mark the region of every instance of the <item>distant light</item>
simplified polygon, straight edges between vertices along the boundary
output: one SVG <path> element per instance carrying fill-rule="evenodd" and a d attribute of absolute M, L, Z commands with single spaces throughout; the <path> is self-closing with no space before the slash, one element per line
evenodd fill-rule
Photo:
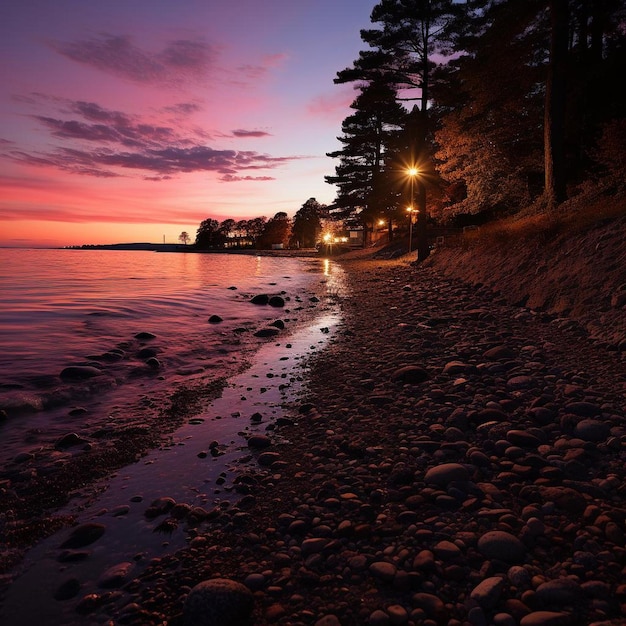
<path fill-rule="evenodd" d="M 419 174 L 419 172 L 418 168 L 412 167 L 410 168 L 408 168 L 407 173 L 409 176 L 413 177 Z"/>

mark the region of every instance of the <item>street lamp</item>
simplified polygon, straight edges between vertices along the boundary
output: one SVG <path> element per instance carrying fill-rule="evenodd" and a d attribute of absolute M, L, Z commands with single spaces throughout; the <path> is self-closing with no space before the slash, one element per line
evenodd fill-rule
<path fill-rule="evenodd" d="M 412 238 L 413 216 L 415 200 L 414 193 L 414 187 L 415 177 L 419 174 L 419 170 L 415 167 L 409 167 L 407 170 L 407 175 L 410 181 L 410 206 L 406 209 L 409 213 L 410 224 L 409 241 L 409 254 L 412 250 Z"/>
<path fill-rule="evenodd" d="M 410 253 L 412 250 L 412 241 L 413 219 L 413 213 L 419 213 L 419 209 L 414 209 L 413 206 L 409 206 L 408 208 L 407 206 L 407 211 L 409 214 L 409 222 L 410 226 L 409 233 L 409 241 L 408 252 Z"/>

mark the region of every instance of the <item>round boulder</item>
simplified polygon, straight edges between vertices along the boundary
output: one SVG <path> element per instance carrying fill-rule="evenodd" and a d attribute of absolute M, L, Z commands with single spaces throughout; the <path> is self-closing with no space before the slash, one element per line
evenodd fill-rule
<path fill-rule="evenodd" d="M 525 548 L 522 542 L 516 537 L 511 534 L 504 531 L 489 531 L 480 537 L 478 541 L 478 550 L 489 559 L 497 559 L 509 563 L 517 563 L 523 560 L 525 553 Z"/>
<path fill-rule="evenodd" d="M 452 482 L 465 482 L 469 480 L 469 473 L 466 467 L 458 463 L 446 463 L 432 468 L 427 471 L 425 475 L 425 482 L 442 487 L 448 486 L 447 485 Z"/>
<path fill-rule="evenodd" d="M 254 603 L 253 595 L 249 588 L 233 580 L 221 578 L 216 578 L 201 582 L 192 588 L 184 603 L 183 612 L 183 626 L 243 626 L 250 624 Z"/>

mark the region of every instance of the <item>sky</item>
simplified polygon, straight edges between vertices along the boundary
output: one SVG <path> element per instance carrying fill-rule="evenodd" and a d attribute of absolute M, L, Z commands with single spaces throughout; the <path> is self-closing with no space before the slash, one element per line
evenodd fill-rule
<path fill-rule="evenodd" d="M 341 122 L 352 112 L 349 106 L 356 96 L 353 85 L 334 85 L 337 72 L 352 65 L 366 45 L 360 38 L 360 29 L 372 27 L 369 17 L 376 0 L 79 0 L 0 0 L 0 247 L 38 247 L 131 242 L 176 243 L 184 230 L 193 239 L 203 219 L 248 219 L 284 211 L 291 216 L 312 196 L 325 205 L 333 202 L 337 189 L 323 180 L 334 173 L 336 162 L 325 155 L 340 148 Z"/>

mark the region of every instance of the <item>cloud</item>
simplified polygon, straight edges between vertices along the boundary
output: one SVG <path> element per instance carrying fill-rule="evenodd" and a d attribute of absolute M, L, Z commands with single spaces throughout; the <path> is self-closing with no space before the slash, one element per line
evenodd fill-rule
<path fill-rule="evenodd" d="M 178 103 L 174 105 L 170 106 L 164 108 L 164 110 L 175 115 L 188 116 L 192 115 L 192 114 L 201 110 L 201 106 L 196 103 L 186 102 L 188 103 Z"/>
<path fill-rule="evenodd" d="M 273 177 L 267 176 L 252 177 L 254 176 L 237 176 L 228 174 L 221 177 L 220 180 L 223 182 L 228 182 L 251 181 L 268 181 L 277 180 Z"/>
<path fill-rule="evenodd" d="M 263 131 L 253 131 L 242 129 L 238 129 L 231 131 L 233 136 L 239 138 L 245 138 L 249 137 L 258 138 L 272 136 L 268 133 Z"/>
<path fill-rule="evenodd" d="M 71 173 L 103 178 L 140 176 L 146 180 L 157 181 L 192 172 L 214 172 L 225 182 L 252 180 L 274 180 L 268 176 L 250 176 L 244 172 L 274 169 L 300 157 L 274 157 L 264 153 L 231 149 L 223 150 L 206 145 L 206 134 L 196 130 L 188 130 L 182 125 L 170 126 L 152 123 L 120 111 L 107 109 L 91 101 L 66 101 L 58 102 L 60 110 L 56 115 L 32 115 L 34 119 L 50 132 L 53 137 L 62 141 L 53 151 L 41 152 L 5 148 L 4 156 L 20 163 L 37 166 L 53 167 Z M 237 129 L 227 136 L 241 139 L 268 136 L 264 131 Z M 182 107 L 182 110 L 195 110 L 194 107 Z M 63 120 L 63 114 L 72 118 Z"/>
<path fill-rule="evenodd" d="M 72 42 L 51 41 L 49 45 L 53 50 L 71 60 L 97 69 L 104 72 L 139 83 L 148 83 L 175 86 L 190 80 L 198 80 L 206 77 L 214 59 L 214 51 L 205 41 L 179 40 L 170 42 L 159 52 L 148 52 L 134 45 L 129 36 L 103 33 L 98 37 Z"/>

